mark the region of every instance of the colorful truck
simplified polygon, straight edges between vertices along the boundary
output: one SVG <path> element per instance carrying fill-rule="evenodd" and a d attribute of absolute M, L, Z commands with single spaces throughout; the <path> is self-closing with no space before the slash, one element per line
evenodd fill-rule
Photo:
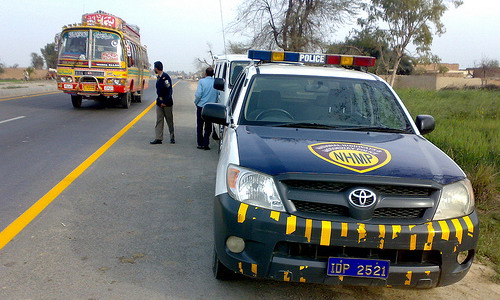
<path fill-rule="evenodd" d="M 147 89 L 150 72 L 146 46 L 141 45 L 139 27 L 127 23 L 119 17 L 100 11 L 96 12 L 82 15 L 82 24 L 77 24 L 64 26 L 62 32 L 56 35 L 56 50 L 58 51 L 57 80 L 58 89 L 71 96 L 73 107 L 80 108 L 84 99 L 103 101 L 120 104 L 124 108 L 129 108 L 132 102 L 141 102 L 142 90 Z"/>

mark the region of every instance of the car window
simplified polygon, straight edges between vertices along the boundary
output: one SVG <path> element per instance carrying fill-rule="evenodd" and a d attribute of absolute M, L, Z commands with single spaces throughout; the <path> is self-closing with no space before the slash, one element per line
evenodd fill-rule
<path fill-rule="evenodd" d="M 378 81 L 328 77 L 277 75 L 257 75 L 249 88 L 242 111 L 242 124 L 269 125 L 292 123 L 308 123 L 321 124 L 336 127 L 372 127 L 389 128 L 403 131 L 408 130 L 410 124 L 398 102 L 386 85 Z"/>
<path fill-rule="evenodd" d="M 231 87 L 235 84 L 236 80 L 243 69 L 251 63 L 248 61 L 234 61 L 232 62 L 231 63 L 230 73 L 229 82 L 229 86 Z"/>
<path fill-rule="evenodd" d="M 240 72 L 238 79 L 236 80 L 234 88 L 231 91 L 229 97 L 229 105 L 231 114 L 233 113 L 237 103 L 237 100 L 239 96 L 241 90 L 244 84 L 246 76 L 245 72 Z"/>

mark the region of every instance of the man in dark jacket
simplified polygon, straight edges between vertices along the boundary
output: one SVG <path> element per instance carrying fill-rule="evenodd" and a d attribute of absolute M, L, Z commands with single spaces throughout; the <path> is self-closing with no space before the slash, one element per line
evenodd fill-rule
<path fill-rule="evenodd" d="M 155 140 L 151 141 L 150 144 L 162 144 L 163 136 L 164 122 L 164 118 L 166 121 L 169 129 L 170 137 L 170 143 L 174 144 L 175 142 L 174 128 L 173 117 L 173 100 L 172 96 L 173 92 L 172 83 L 171 79 L 167 73 L 163 72 L 163 65 L 160 61 L 154 62 L 154 70 L 157 75 L 156 88 L 157 95 L 156 104 L 156 109 L 157 119 L 155 127 Z"/>

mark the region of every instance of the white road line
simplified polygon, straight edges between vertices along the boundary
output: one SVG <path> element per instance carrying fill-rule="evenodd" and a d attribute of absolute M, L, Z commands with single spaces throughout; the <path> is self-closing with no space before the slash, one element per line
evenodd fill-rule
<path fill-rule="evenodd" d="M 17 117 L 10 119 L 2 121 L 0 121 L 0 124 L 5 123 L 11 121 L 17 120 L 20 119 L 25 118 L 25 116 L 21 116 Z"/>

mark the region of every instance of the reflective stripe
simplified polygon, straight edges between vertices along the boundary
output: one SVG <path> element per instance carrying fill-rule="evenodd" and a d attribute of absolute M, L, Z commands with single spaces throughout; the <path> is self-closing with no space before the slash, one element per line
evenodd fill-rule
<path fill-rule="evenodd" d="M 360 244 L 361 240 L 366 240 L 366 233 L 365 224 L 359 223 L 357 224 L 359 225 L 357 230 L 358 234 L 358 244 L 359 242 Z"/>
<path fill-rule="evenodd" d="M 246 217 L 247 209 L 248 209 L 248 205 L 244 203 L 241 203 L 239 208 L 238 211 L 238 215 L 237 217 L 238 223 L 243 223 L 245 221 Z"/>
<path fill-rule="evenodd" d="M 296 216 L 292 216 L 294 215 L 287 217 L 286 234 L 292 234 L 296 229 Z"/>
<path fill-rule="evenodd" d="M 427 224 L 428 230 L 428 236 L 427 241 L 424 246 L 424 250 L 432 250 L 432 245 L 435 234 L 435 231 L 433 227 L 432 222 L 430 222 Z"/>
<path fill-rule="evenodd" d="M 270 218 L 275 220 L 275 221 L 279 222 L 280 214 L 280 212 L 276 211 L 271 211 L 270 216 Z"/>
<path fill-rule="evenodd" d="M 322 227 L 321 234 L 320 245 L 324 246 L 328 246 L 330 245 L 331 231 L 331 222 L 329 221 L 322 221 Z"/>
<path fill-rule="evenodd" d="M 379 235 L 380 241 L 379 248 L 382 249 L 383 249 L 384 245 L 386 230 L 385 225 L 379 225 Z"/>
<path fill-rule="evenodd" d="M 401 231 L 401 226 L 399 225 L 392 225 L 392 231 L 393 231 L 392 235 L 392 239 L 395 239 Z"/>
<path fill-rule="evenodd" d="M 450 232 L 448 225 L 446 221 L 438 221 L 439 224 L 441 228 L 442 234 L 441 240 L 449 240 L 449 236 Z"/>
<path fill-rule="evenodd" d="M 305 232 L 305 237 L 306 237 L 308 242 L 312 241 L 311 240 L 312 230 L 312 223 L 313 223 L 311 219 L 306 219 Z"/>
<path fill-rule="evenodd" d="M 341 237 L 347 237 L 348 233 L 348 223 L 341 223 L 342 229 L 341 233 Z"/>
<path fill-rule="evenodd" d="M 463 229 L 461 224 L 459 220 L 457 219 L 452 219 L 452 222 L 455 227 L 455 232 L 457 240 L 460 245 L 462 243 Z"/>
<path fill-rule="evenodd" d="M 467 226 L 468 233 L 472 238 L 474 230 L 474 226 L 469 216 L 466 216 L 463 218 Z"/>

